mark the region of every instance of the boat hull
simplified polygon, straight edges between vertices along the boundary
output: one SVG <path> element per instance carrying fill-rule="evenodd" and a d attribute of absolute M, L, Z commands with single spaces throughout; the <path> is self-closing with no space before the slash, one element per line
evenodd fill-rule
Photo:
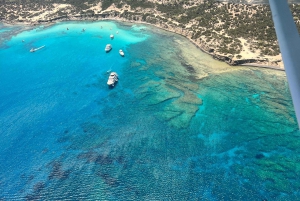
<path fill-rule="evenodd" d="M 113 73 L 110 73 L 107 83 L 108 86 L 110 87 L 114 87 L 118 81 L 118 76 L 115 72 L 111 72 Z"/>

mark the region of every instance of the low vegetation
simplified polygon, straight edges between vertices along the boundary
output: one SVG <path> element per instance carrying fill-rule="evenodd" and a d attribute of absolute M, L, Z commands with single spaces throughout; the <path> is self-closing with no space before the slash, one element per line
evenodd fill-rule
<path fill-rule="evenodd" d="M 209 50 L 222 55 L 233 57 L 236 55 L 236 59 L 242 58 L 241 53 L 245 45 L 252 53 L 260 51 L 260 56 L 274 56 L 280 54 L 278 46 L 270 9 L 268 5 L 248 5 L 227 3 L 223 3 L 212 0 L 143 0 L 88 0 L 84 1 L 80 0 L 46 0 L 42 1 L 36 0 L 0 0 L 0 19 L 3 21 L 30 21 L 31 18 L 42 15 L 41 13 L 48 12 L 48 14 L 43 16 L 43 20 L 49 20 L 63 16 L 66 17 L 77 15 L 84 17 L 92 17 L 96 19 L 103 16 L 103 14 L 135 21 L 142 21 L 158 25 L 165 28 L 176 29 L 178 33 L 185 35 L 201 44 Z M 300 31 L 300 5 L 292 4 L 290 7 L 299 31 Z M 54 9 L 56 4 L 62 4 L 69 5 L 53 13 L 48 11 Z M 107 10 L 112 5 L 118 9 L 118 12 Z M 241 41 L 245 38 L 246 42 Z M 91 9 L 96 7 L 100 9 Z"/>

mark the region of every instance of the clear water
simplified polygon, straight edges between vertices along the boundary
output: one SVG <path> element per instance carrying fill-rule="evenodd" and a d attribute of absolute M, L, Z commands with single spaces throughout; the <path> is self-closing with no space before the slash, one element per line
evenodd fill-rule
<path fill-rule="evenodd" d="M 10 35 L 0 35 L 5 39 L 0 50 L 0 199 L 7 200 L 215 200 L 299 200 L 300 148 L 300 137 L 284 72 L 262 69 L 242 67 L 231 67 L 208 56 L 183 37 L 145 25 L 124 24 L 107 21 L 101 22 L 77 22 L 59 23 L 50 27 L 40 27 L 14 35 L 12 30 L 8 30 Z M 107 87 L 108 70 L 116 71 L 120 78 L 119 82 L 112 90 Z M 111 52 L 105 53 L 104 48 L 109 42 L 113 47 Z M 43 45 L 46 47 L 33 53 L 28 52 L 32 47 L 36 48 Z M 122 47 L 126 57 L 121 57 L 118 52 Z M 112 33 L 116 36 L 112 41 L 108 36 Z M 8 29 L 3 24 L 1 29 Z"/>

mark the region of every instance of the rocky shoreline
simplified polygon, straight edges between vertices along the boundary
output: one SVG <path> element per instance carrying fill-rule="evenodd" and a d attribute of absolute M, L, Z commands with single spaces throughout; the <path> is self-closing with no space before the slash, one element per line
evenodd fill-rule
<path fill-rule="evenodd" d="M 112 16 L 108 13 L 104 13 L 102 14 L 98 14 L 91 17 L 79 15 L 67 16 L 62 16 L 46 20 L 38 20 L 34 22 L 32 21 L 19 21 L 17 22 L 0 19 L 0 23 L 1 22 L 8 25 L 26 25 L 32 27 L 39 25 L 51 25 L 57 22 L 66 21 L 93 21 L 110 20 L 126 22 L 131 23 L 135 23 L 151 25 L 164 30 L 181 35 L 186 38 L 190 40 L 194 45 L 207 54 L 211 55 L 215 59 L 226 63 L 232 66 L 249 66 L 261 68 L 265 68 L 284 71 L 284 68 L 279 66 L 275 63 L 269 63 L 267 59 L 245 59 L 235 60 L 223 55 L 221 55 L 214 53 L 214 50 L 208 47 L 204 44 L 199 41 L 191 39 L 191 35 L 188 31 L 166 24 L 154 24 L 139 20 L 130 20 L 117 16 Z"/>

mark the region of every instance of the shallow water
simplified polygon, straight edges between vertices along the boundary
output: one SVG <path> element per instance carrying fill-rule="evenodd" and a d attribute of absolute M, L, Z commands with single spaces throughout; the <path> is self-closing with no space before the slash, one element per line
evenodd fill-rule
<path fill-rule="evenodd" d="M 183 37 L 148 26 L 102 21 L 104 22 L 77 22 L 59 23 L 50 27 L 40 27 L 6 38 L 0 49 L 0 144 L 0 198 L 7 200 L 82 200 L 245 200 L 297 200 L 299 196 L 299 136 L 295 116 L 284 72 L 244 67 L 232 67 L 213 59 L 199 50 Z M 106 86 L 108 70 L 116 71 L 120 77 L 119 83 L 111 90 Z M 105 53 L 104 48 L 108 42 L 114 47 L 111 52 Z M 30 48 L 46 45 L 43 49 L 30 54 Z M 121 57 L 117 51 L 121 48 L 125 51 L 125 57 Z M 112 33 L 116 36 L 112 41 L 108 36 Z"/>

